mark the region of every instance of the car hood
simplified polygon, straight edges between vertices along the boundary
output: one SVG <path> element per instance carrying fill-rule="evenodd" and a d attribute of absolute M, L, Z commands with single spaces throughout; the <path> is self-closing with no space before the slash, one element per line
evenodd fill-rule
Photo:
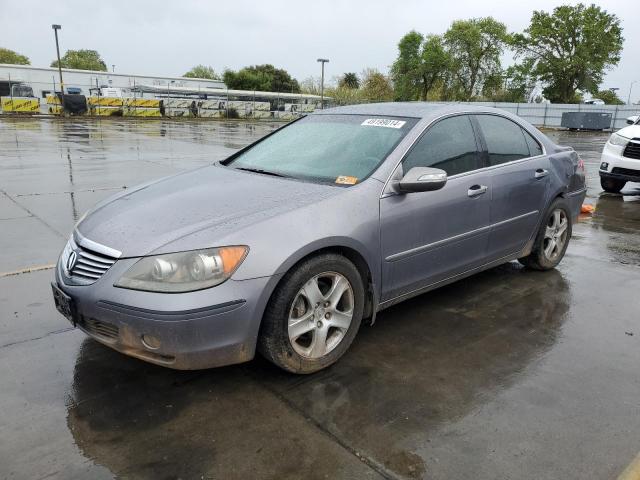
<path fill-rule="evenodd" d="M 217 165 L 213 165 L 150 183 L 110 198 L 94 207 L 77 226 L 78 232 L 86 238 L 122 252 L 122 257 L 137 257 L 156 252 L 171 242 L 173 251 L 179 249 L 180 243 L 176 241 L 206 229 L 212 229 L 211 243 L 196 248 L 216 246 L 215 241 L 234 230 L 239 230 L 244 227 L 344 192 L 344 188 L 240 171 Z"/>
<path fill-rule="evenodd" d="M 630 139 L 635 138 L 640 138 L 640 125 L 630 125 L 617 131 L 616 133 L 622 136 Z"/>

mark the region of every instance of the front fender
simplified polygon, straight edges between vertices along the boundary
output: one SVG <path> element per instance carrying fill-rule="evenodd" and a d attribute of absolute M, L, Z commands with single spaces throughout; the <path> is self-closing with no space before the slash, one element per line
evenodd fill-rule
<path fill-rule="evenodd" d="M 370 251 L 365 245 L 353 238 L 347 237 L 327 237 L 312 242 L 300 248 L 294 252 L 284 261 L 280 265 L 275 272 L 278 274 L 283 274 L 290 270 L 294 265 L 306 257 L 314 253 L 322 250 L 334 248 L 335 249 L 345 248 L 355 251 L 365 262 L 371 274 L 374 285 L 380 285 L 380 262 L 375 261 L 375 253 Z"/>

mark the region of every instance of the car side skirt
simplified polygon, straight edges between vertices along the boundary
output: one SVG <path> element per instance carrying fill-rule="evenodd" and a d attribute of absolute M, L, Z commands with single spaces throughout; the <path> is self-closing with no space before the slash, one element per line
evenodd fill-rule
<path fill-rule="evenodd" d="M 403 294 L 394 298 L 385 301 L 378 304 L 378 312 L 409 299 L 436 289 L 443 286 L 450 284 L 478 273 L 517 259 L 527 255 L 531 248 L 528 244 L 526 248 L 514 254 L 506 256 L 469 270 L 437 282 Z"/>

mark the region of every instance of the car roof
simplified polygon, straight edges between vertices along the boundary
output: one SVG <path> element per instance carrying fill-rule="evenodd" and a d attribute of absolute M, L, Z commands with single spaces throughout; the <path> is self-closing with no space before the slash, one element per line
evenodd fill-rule
<path fill-rule="evenodd" d="M 385 103 L 376 103 L 353 105 L 332 108 L 321 110 L 316 110 L 315 114 L 334 114 L 375 115 L 409 117 L 424 119 L 433 118 L 452 113 L 478 113 L 482 112 L 489 113 L 500 113 L 510 115 L 505 111 L 491 107 L 479 106 L 474 106 L 463 103 L 438 103 L 416 102 L 387 102 Z"/>

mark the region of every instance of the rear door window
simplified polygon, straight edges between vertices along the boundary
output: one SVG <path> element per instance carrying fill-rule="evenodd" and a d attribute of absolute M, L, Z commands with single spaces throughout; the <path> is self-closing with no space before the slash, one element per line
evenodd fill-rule
<path fill-rule="evenodd" d="M 412 167 L 430 167 L 442 169 L 450 176 L 482 168 L 480 157 L 477 146 L 474 131 L 469 116 L 465 115 L 450 117 L 439 121 L 434 125 L 422 136 L 403 160 L 403 171 L 405 175 Z"/>
<path fill-rule="evenodd" d="M 483 134 L 488 152 L 489 166 L 498 165 L 523 158 L 527 158 L 531 156 L 528 143 L 525 137 L 525 133 L 519 125 L 512 121 L 503 117 L 492 115 L 475 115 L 478 121 Z"/>

